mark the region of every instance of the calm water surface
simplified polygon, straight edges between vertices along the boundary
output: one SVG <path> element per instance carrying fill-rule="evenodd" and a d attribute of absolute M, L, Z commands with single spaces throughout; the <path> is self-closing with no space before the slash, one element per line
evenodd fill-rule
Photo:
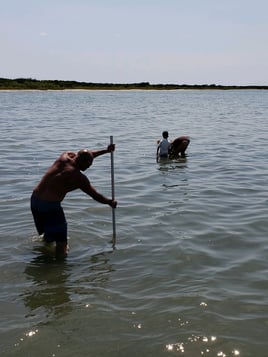
<path fill-rule="evenodd" d="M 267 183 L 268 91 L 120 91 L 0 92 L 0 173 L 0 214 L 0 284 L 0 356 L 186 356 L 219 356 L 266 357 L 268 353 L 268 300 Z M 29 201 L 32 189 L 47 168 L 62 151 L 84 148 L 102 148 L 107 146 L 111 134 L 116 144 L 115 161 L 115 187 L 118 204 L 116 211 L 117 241 L 115 250 L 111 247 L 112 229 L 111 208 L 98 203 L 79 191 L 71 192 L 63 202 L 68 224 L 70 254 L 64 262 L 56 261 L 37 236 L 30 212 Z M 155 163 L 156 142 L 163 130 L 169 130 L 171 139 L 181 135 L 189 135 L 191 139 L 187 159 Z M 95 187 L 106 196 L 111 196 L 110 157 L 106 155 L 96 159 L 93 166 L 86 173 Z"/>

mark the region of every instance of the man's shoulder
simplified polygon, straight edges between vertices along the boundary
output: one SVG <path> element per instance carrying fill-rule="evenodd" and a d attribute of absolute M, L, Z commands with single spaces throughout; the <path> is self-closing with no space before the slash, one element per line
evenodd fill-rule
<path fill-rule="evenodd" d="M 70 151 L 66 151 L 64 152 L 60 155 L 59 159 L 66 160 L 71 159 L 73 160 L 76 156 L 77 154 L 74 152 Z"/>
<path fill-rule="evenodd" d="M 55 163 L 58 167 L 59 164 L 62 168 L 62 164 L 64 166 L 74 166 L 76 155 L 76 154 L 72 152 L 66 151 L 61 154 L 55 162 Z"/>

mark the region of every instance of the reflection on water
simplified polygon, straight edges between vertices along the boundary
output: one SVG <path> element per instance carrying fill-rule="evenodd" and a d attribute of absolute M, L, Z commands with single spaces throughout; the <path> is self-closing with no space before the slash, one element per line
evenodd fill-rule
<path fill-rule="evenodd" d="M 53 332 L 55 323 L 61 319 L 66 320 L 67 326 L 62 329 L 63 336 L 71 332 L 73 327 L 70 325 L 68 316 L 73 315 L 75 324 L 76 318 L 76 312 L 80 310 L 82 305 L 84 309 L 91 309 L 91 300 L 94 300 L 97 292 L 105 287 L 113 270 L 112 266 L 108 260 L 113 251 L 97 253 L 88 258 L 86 262 L 84 258 L 74 259 L 71 263 L 69 259 L 61 260 L 56 260 L 53 254 L 49 254 L 48 250 L 41 247 L 34 248 L 35 257 L 27 264 L 24 272 L 27 278 L 27 287 L 21 296 L 24 302 L 25 306 L 29 311 L 25 316 L 25 326 L 32 326 L 26 328 L 23 333 L 14 345 L 19 356 L 27 355 L 28 348 L 37 349 L 30 343 L 41 338 L 46 345 L 46 352 L 49 356 L 59 352 L 60 347 L 59 343 L 52 342 L 54 338 L 54 331 L 51 336 L 44 336 L 44 328 L 52 327 Z"/>
<path fill-rule="evenodd" d="M 75 295 L 80 294 L 88 294 L 97 285 L 106 283 L 113 269 L 109 264 L 109 253 L 99 253 L 90 257 L 90 264 L 86 267 L 84 266 L 80 277 L 75 278 L 75 284 L 78 284 L 74 290 L 72 287 L 72 269 L 78 268 L 67 260 L 60 261 L 55 259 L 53 255 L 49 255 L 46 250 L 33 259 L 25 268 L 25 273 L 29 282 L 29 288 L 22 294 L 25 305 L 30 309 L 29 317 L 35 316 L 36 311 L 40 316 L 40 308 L 44 311 L 46 316 L 52 319 L 70 312 L 72 305 L 70 302 L 75 302 Z M 87 272 L 85 275 L 85 269 Z"/>
<path fill-rule="evenodd" d="M 162 171 L 167 171 L 179 169 L 183 169 L 187 168 L 187 158 L 181 158 L 174 160 L 167 159 L 163 158 L 161 158 L 158 163 L 159 165 L 159 170 Z"/>
<path fill-rule="evenodd" d="M 40 309 L 43 310 L 44 316 L 49 317 L 49 319 L 56 317 L 69 312 L 71 308 L 70 299 L 70 289 L 68 286 L 68 280 L 71 268 L 70 264 L 64 261 L 60 262 L 56 261 L 53 257 L 46 253 L 44 253 L 35 257 L 30 263 L 26 265 L 25 273 L 30 284 L 28 289 L 24 292 L 23 297 L 25 304 L 30 310 L 28 317 L 34 316 L 36 313 L 40 316 Z"/>
<path fill-rule="evenodd" d="M 233 349 L 226 351 L 226 349 L 219 349 L 219 342 L 216 336 L 197 336 L 193 335 L 189 337 L 185 342 L 180 342 L 172 344 L 166 344 L 166 352 L 172 352 L 178 354 L 178 353 L 186 357 L 200 356 L 209 356 L 214 355 L 218 357 L 240 356 L 240 351 L 236 349 Z"/>

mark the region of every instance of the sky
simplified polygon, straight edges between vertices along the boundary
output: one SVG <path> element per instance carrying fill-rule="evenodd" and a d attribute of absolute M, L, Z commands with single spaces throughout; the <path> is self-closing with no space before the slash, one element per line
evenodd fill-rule
<path fill-rule="evenodd" d="M 100 83 L 132 83 L 149 82 L 153 84 L 193 84 L 244 85 L 268 85 L 268 0 L 263 0 L 0 0 L 0 78 L 25 78 L 59 80 L 69 80 Z"/>

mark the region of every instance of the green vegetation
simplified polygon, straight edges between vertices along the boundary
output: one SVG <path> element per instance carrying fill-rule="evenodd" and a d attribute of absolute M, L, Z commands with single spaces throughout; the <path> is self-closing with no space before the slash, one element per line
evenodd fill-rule
<path fill-rule="evenodd" d="M 219 90 L 242 89 L 263 89 L 267 90 L 268 86 L 226 86 L 213 84 L 193 85 L 181 84 L 183 85 L 175 84 L 151 84 L 147 82 L 124 84 L 80 82 L 74 81 L 52 80 L 39 80 L 28 78 L 22 78 L 12 79 L 0 78 L 0 90 L 82 90 L 127 90 L 131 89 L 150 90 L 162 90 L 195 89 Z"/>

